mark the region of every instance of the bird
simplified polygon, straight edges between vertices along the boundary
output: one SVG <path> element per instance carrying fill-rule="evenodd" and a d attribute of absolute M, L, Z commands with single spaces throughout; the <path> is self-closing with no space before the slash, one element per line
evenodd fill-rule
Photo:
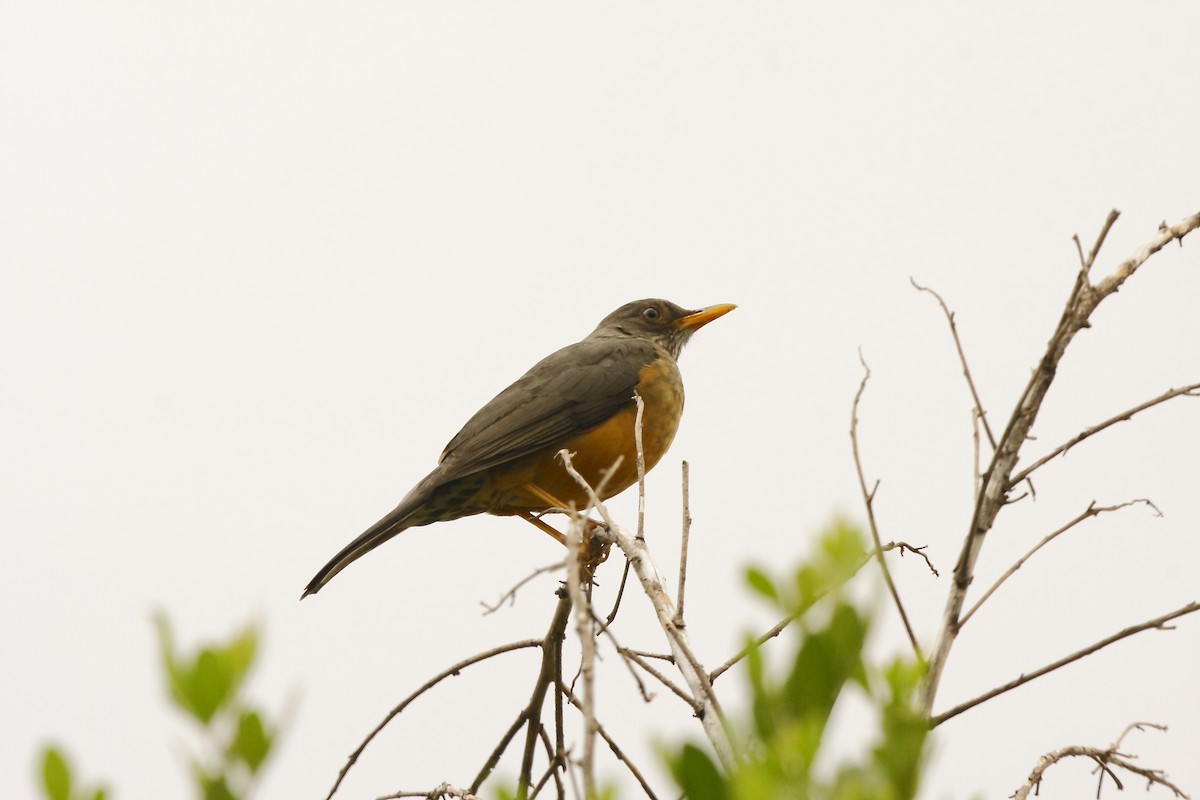
<path fill-rule="evenodd" d="M 564 448 L 573 454 L 573 467 L 594 487 L 601 485 L 600 498 L 606 500 L 637 482 L 635 428 L 637 394 L 643 401 L 642 439 L 645 470 L 651 469 L 662 458 L 676 434 L 684 403 L 683 383 L 676 363 L 682 349 L 697 329 L 737 308 L 730 303 L 689 310 L 663 299 L 643 299 L 625 304 L 606 316 L 588 336 L 545 357 L 476 412 L 445 447 L 436 466 L 390 512 L 339 551 L 308 583 L 300 599 L 316 593 L 351 563 L 408 528 L 485 513 L 521 517 L 563 542 L 563 536 L 539 517 L 543 512 L 587 506 L 587 493 L 568 473 L 558 454 Z"/>

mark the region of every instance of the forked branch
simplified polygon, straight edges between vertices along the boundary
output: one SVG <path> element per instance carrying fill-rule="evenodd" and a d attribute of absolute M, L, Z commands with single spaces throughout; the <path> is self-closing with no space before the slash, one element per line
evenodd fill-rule
<path fill-rule="evenodd" d="M 1152 729 L 1166 732 L 1166 726 L 1149 723 L 1132 723 L 1112 745 L 1105 749 L 1083 746 L 1072 746 L 1053 751 L 1042 756 L 1025 782 L 1012 796 L 1013 800 L 1027 800 L 1031 793 L 1037 794 L 1046 771 L 1056 763 L 1072 757 L 1083 757 L 1094 761 L 1099 774 L 1097 792 L 1099 798 L 1105 777 L 1110 778 L 1119 790 L 1125 789 L 1114 768 L 1120 769 L 1143 778 L 1147 781 L 1147 789 L 1154 785 L 1159 785 L 1172 791 L 1175 797 L 1188 800 L 1188 795 L 1168 779 L 1165 772 L 1140 766 L 1134 763 L 1135 756 L 1120 752 L 1121 742 L 1130 731 Z"/>
<path fill-rule="evenodd" d="M 1017 461 L 1067 348 L 1078 332 L 1089 325 L 1090 316 L 1100 302 L 1112 294 L 1151 256 L 1172 241 L 1180 240 L 1200 225 L 1200 212 L 1172 226 L 1163 224 L 1152 239 L 1119 265 L 1109 276 L 1093 285 L 1090 275 L 1097 255 L 1119 212 L 1112 211 L 1089 254 L 1081 257 L 1081 266 L 1061 317 L 1041 359 L 1016 405 L 984 473 L 972 516 L 954 571 L 954 579 L 949 592 L 939 635 L 931 654 L 922 703 L 926 713 L 930 714 L 950 651 L 961 627 L 966 593 L 975 576 L 975 566 L 987 534 L 992 528 L 999 511 L 1008 501 L 1008 493 L 1015 484 L 1013 476 Z"/>

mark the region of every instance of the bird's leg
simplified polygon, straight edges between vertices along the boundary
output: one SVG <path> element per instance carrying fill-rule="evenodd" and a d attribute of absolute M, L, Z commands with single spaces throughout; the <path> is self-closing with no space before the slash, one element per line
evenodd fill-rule
<path fill-rule="evenodd" d="M 565 546 L 566 542 L 564 535 L 540 518 L 527 511 L 522 511 L 517 514 L 520 518 L 524 519 Z"/>
<path fill-rule="evenodd" d="M 601 542 L 594 534 L 595 529 L 602 527 L 602 523 L 589 519 L 585 519 L 588 534 L 585 538 L 583 558 L 586 572 L 590 580 L 595 568 L 609 556 L 610 543 Z M 526 483 L 520 488 L 548 505 L 548 509 L 569 510 L 568 505 L 533 483 Z M 521 512 L 519 515 L 564 545 L 566 541 L 563 535 L 543 520 L 529 512 Z"/>

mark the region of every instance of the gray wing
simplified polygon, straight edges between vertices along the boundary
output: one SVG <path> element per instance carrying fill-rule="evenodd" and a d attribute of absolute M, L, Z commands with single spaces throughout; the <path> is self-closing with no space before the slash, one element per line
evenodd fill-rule
<path fill-rule="evenodd" d="M 584 340 L 559 350 L 541 361 L 477 412 L 448 444 L 440 457 L 439 479 L 451 480 L 498 465 L 551 446 L 564 439 L 595 427 L 631 403 L 641 368 L 666 354 L 649 342 L 633 339 L 598 338 Z"/>

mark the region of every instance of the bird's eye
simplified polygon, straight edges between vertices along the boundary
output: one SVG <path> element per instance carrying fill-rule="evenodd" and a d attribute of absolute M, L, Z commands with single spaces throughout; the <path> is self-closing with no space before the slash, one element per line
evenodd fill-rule
<path fill-rule="evenodd" d="M 652 321 L 659 319 L 660 313 L 658 309 L 654 307 L 647 307 L 643 312 L 643 317 Z"/>

